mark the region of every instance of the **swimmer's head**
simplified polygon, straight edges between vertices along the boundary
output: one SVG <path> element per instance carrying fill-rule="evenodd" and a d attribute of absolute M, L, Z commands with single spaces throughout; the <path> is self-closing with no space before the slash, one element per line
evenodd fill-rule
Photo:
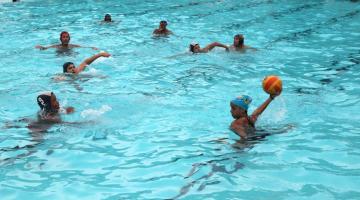
<path fill-rule="evenodd" d="M 60 40 L 63 45 L 65 45 L 69 44 L 70 40 L 70 34 L 68 32 L 64 31 L 60 33 Z"/>
<path fill-rule="evenodd" d="M 107 22 L 111 22 L 112 21 L 111 16 L 110 14 L 106 14 L 104 18 L 104 21 Z"/>
<path fill-rule="evenodd" d="M 234 36 L 234 40 L 233 44 L 235 47 L 239 47 L 243 45 L 244 45 L 244 36 L 242 34 L 238 34 Z"/>
<path fill-rule="evenodd" d="M 75 73 L 75 67 L 74 63 L 70 62 L 67 62 L 63 64 L 63 72 L 66 73 Z"/>
<path fill-rule="evenodd" d="M 59 103 L 56 98 L 55 94 L 52 92 L 45 92 L 41 94 L 37 97 L 37 102 L 41 110 L 45 112 L 58 112 L 59 110 Z"/>
<path fill-rule="evenodd" d="M 200 48 L 199 44 L 196 42 L 194 42 L 189 45 L 189 50 L 194 53 L 195 53 L 199 52 Z"/>
<path fill-rule="evenodd" d="M 161 29 L 165 29 L 167 25 L 167 21 L 163 20 L 161 22 L 160 20 L 159 26 Z"/>
<path fill-rule="evenodd" d="M 247 114 L 247 111 L 249 106 L 252 101 L 252 99 L 251 97 L 246 95 L 242 95 L 242 96 L 237 97 L 230 102 L 231 109 L 231 113 L 234 118 L 237 118 L 248 115 Z"/>

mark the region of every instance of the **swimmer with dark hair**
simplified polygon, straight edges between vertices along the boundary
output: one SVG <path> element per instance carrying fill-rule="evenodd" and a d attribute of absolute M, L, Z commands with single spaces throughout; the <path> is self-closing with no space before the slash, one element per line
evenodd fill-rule
<path fill-rule="evenodd" d="M 195 42 L 194 42 L 190 44 L 189 47 L 190 52 L 195 53 L 207 53 L 213 49 L 213 48 L 217 47 L 221 47 L 226 49 L 227 52 L 229 49 L 229 47 L 223 44 L 216 42 L 214 42 L 210 44 L 203 48 L 201 48 L 199 44 Z"/>
<path fill-rule="evenodd" d="M 63 50 L 75 48 L 92 48 L 94 50 L 98 50 L 98 48 L 94 47 L 86 47 L 74 44 L 69 44 L 70 40 L 70 34 L 68 32 L 64 31 L 60 33 L 60 38 L 61 44 L 54 45 L 48 46 L 47 47 L 39 45 L 35 46 L 35 48 L 37 48 L 41 50 L 45 50 L 49 48 L 63 49 Z"/>
<path fill-rule="evenodd" d="M 63 68 L 63 72 L 66 73 L 78 74 L 83 71 L 84 71 L 86 67 L 92 63 L 92 62 L 101 57 L 108 57 L 112 56 L 108 53 L 106 52 L 102 52 L 97 54 L 96 54 L 91 57 L 90 57 L 86 59 L 77 67 L 72 62 L 68 62 L 64 63 Z"/>
<path fill-rule="evenodd" d="M 248 49 L 255 50 L 257 49 L 252 47 L 251 47 L 244 44 L 244 36 L 242 34 L 238 34 L 234 36 L 233 45 L 230 46 L 230 50 L 235 51 L 239 51 L 243 52 Z"/>
<path fill-rule="evenodd" d="M 160 20 L 159 27 L 159 28 L 154 30 L 153 33 L 154 35 L 159 36 L 166 36 L 173 33 L 171 32 L 173 31 L 168 30 L 167 27 L 167 23 L 168 25 L 167 21 L 163 20 L 161 22 Z"/>
<path fill-rule="evenodd" d="M 231 123 L 230 128 L 233 131 L 243 139 L 247 139 L 248 136 L 255 133 L 255 123 L 257 119 L 267 107 L 273 100 L 276 96 L 280 95 L 280 93 L 276 93 L 278 94 L 270 95 L 269 98 L 260 106 L 249 116 L 247 111 L 248 111 L 249 106 L 252 101 L 252 98 L 246 95 L 243 95 L 238 97 L 234 99 L 230 102 L 231 111 L 230 111 L 232 116 L 235 120 Z"/>
<path fill-rule="evenodd" d="M 106 14 L 104 18 L 104 22 L 112 22 L 111 15 L 110 14 Z"/>

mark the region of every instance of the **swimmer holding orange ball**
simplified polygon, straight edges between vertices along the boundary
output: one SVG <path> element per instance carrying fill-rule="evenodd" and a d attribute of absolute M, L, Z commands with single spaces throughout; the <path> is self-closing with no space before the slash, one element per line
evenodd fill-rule
<path fill-rule="evenodd" d="M 255 133 L 255 123 L 260 115 L 267 107 L 276 96 L 280 95 L 282 88 L 282 83 L 280 79 L 276 76 L 267 76 L 263 81 L 263 90 L 269 94 L 269 98 L 260 106 L 249 116 L 247 112 L 249 106 L 252 101 L 252 99 L 250 96 L 244 95 L 238 97 L 234 99 L 230 102 L 231 112 L 230 110 L 232 116 L 235 120 L 230 124 L 230 129 L 240 136 L 242 139 L 246 139 L 249 135 Z"/>

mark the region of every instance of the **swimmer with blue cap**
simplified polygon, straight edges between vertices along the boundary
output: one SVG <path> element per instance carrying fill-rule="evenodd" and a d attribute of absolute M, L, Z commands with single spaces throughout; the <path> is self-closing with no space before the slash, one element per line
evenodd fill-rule
<path fill-rule="evenodd" d="M 273 95 L 270 95 L 268 99 L 260 106 L 249 116 L 248 114 L 248 110 L 250 105 L 252 101 L 252 99 L 250 96 L 244 95 L 237 97 L 230 102 L 231 111 L 230 111 L 232 116 L 235 120 L 231 123 L 230 128 L 233 131 L 243 139 L 246 139 L 248 135 L 254 133 L 255 131 L 255 123 L 260 115 L 267 107 L 275 97 L 279 95 L 281 93 Z"/>

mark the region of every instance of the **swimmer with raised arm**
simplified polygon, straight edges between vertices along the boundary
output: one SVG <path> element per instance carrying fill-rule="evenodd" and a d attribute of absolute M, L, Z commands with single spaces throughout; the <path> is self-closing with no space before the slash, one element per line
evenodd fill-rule
<path fill-rule="evenodd" d="M 49 48 L 54 48 L 64 50 L 66 50 L 74 48 L 92 48 L 94 50 L 98 50 L 98 48 L 94 47 L 86 47 L 74 44 L 69 44 L 70 40 L 70 34 L 68 32 L 64 31 L 60 33 L 60 38 L 61 44 L 54 45 L 48 46 L 47 47 L 39 45 L 35 46 L 35 48 L 37 48 L 41 50 L 45 50 Z"/>
<path fill-rule="evenodd" d="M 247 139 L 247 137 L 255 132 L 255 124 L 258 118 L 261 114 L 267 107 L 272 101 L 275 97 L 279 95 L 280 93 L 274 95 L 270 95 L 268 99 L 260 106 L 249 116 L 247 112 L 249 106 L 252 101 L 252 98 L 246 95 L 243 95 L 238 97 L 234 99 L 230 102 L 231 111 L 230 111 L 232 116 L 235 120 L 231 123 L 230 128 L 233 131 L 243 139 Z"/>
<path fill-rule="evenodd" d="M 84 71 L 86 67 L 92 63 L 92 62 L 101 57 L 108 57 L 112 56 L 108 53 L 106 52 L 102 52 L 97 54 L 96 54 L 91 57 L 90 57 L 86 59 L 77 67 L 72 62 L 68 62 L 64 63 L 63 68 L 63 72 L 66 73 L 78 74 L 83 71 Z"/>
<path fill-rule="evenodd" d="M 214 48 L 217 47 L 221 47 L 226 49 L 227 52 L 229 49 L 229 47 L 223 44 L 216 42 L 214 42 L 210 44 L 203 48 L 202 49 L 198 43 L 191 43 L 189 47 L 189 50 L 193 53 L 206 53 L 210 51 Z"/>
<path fill-rule="evenodd" d="M 171 32 L 173 31 L 168 30 L 167 27 L 167 23 L 168 25 L 167 21 L 163 20 L 161 22 L 160 20 L 159 27 L 159 28 L 154 30 L 153 33 L 154 35 L 159 36 L 165 36 L 173 33 Z"/>
<path fill-rule="evenodd" d="M 242 34 L 238 34 L 234 36 L 233 45 L 230 46 L 230 50 L 235 51 L 239 51 L 243 52 L 247 50 L 247 49 L 256 50 L 256 48 L 251 47 L 244 44 L 244 36 Z"/>

